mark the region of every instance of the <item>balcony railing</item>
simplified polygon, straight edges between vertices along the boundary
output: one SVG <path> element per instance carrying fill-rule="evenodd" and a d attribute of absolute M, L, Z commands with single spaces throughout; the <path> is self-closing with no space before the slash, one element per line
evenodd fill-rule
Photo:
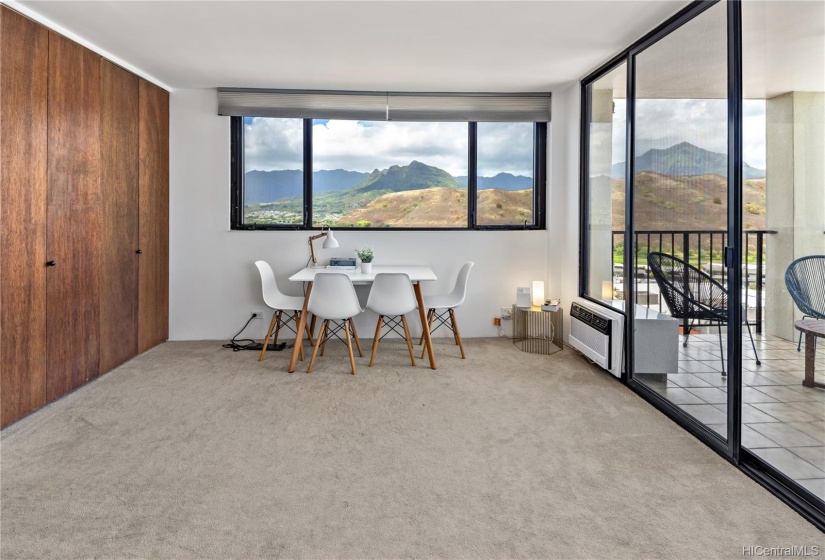
<path fill-rule="evenodd" d="M 636 284 L 636 299 L 638 304 L 656 308 L 661 312 L 667 312 L 666 305 L 658 295 L 658 288 L 647 266 L 647 253 L 656 251 L 674 255 L 705 271 L 725 286 L 727 281 L 727 269 L 723 263 L 724 249 L 727 245 L 727 232 L 723 230 L 698 230 L 684 231 L 662 230 L 640 230 L 635 233 L 634 277 Z M 747 319 L 748 324 L 754 327 L 757 333 L 761 333 L 763 321 L 766 253 L 766 235 L 777 232 L 767 230 L 748 230 L 743 233 L 743 288 L 743 301 L 747 302 L 748 311 L 754 310 L 753 319 L 749 311 Z M 614 278 L 623 276 L 623 265 L 617 263 L 624 262 L 624 231 L 614 230 L 612 234 L 612 251 L 614 266 Z"/>

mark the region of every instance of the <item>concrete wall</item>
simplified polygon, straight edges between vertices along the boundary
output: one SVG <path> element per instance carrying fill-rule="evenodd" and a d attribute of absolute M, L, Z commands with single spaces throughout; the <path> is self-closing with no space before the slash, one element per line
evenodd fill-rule
<path fill-rule="evenodd" d="M 271 262 L 282 291 L 298 295 L 302 288 L 287 281 L 287 277 L 304 266 L 309 256 L 308 231 L 233 231 L 229 230 L 230 180 L 229 118 L 216 115 L 216 93 L 210 90 L 176 90 L 171 94 L 170 137 L 170 334 L 171 340 L 227 339 L 240 329 L 254 310 L 266 310 L 260 295 L 260 281 L 253 263 L 258 258 Z M 578 249 L 577 224 L 578 206 L 578 86 L 554 96 L 549 146 L 548 231 L 359 232 L 336 230 L 340 249 L 320 251 L 319 257 L 352 256 L 354 248 L 368 243 L 376 248 L 376 264 L 418 263 L 431 265 L 440 279 L 424 286 L 424 295 L 449 291 L 463 261 L 476 261 L 470 280 L 468 300 L 458 313 L 462 334 L 468 337 L 498 336 L 498 328 L 491 323 L 502 307 L 514 304 L 516 286 L 530 286 L 532 280 L 545 280 L 547 297 L 561 297 L 568 305 L 575 294 Z M 268 323 L 268 318 L 253 322 L 243 336 L 261 339 Z M 356 322 L 361 333 L 371 333 L 376 317 L 365 313 Z M 421 332 L 416 319 L 413 332 Z M 441 329 L 437 336 L 449 335 Z"/>
<path fill-rule="evenodd" d="M 767 154 L 766 219 L 767 229 L 778 232 L 768 236 L 766 250 L 766 298 L 765 313 L 767 333 L 787 339 L 796 338 L 793 321 L 802 317 L 785 288 L 784 274 L 789 264 L 796 258 L 814 254 L 825 254 L 825 160 L 825 92 L 789 92 L 767 100 Z"/>
<path fill-rule="evenodd" d="M 570 330 L 569 315 L 570 303 L 578 297 L 579 251 L 579 152 L 580 130 L 580 86 L 576 84 L 563 91 L 553 93 L 553 141 L 551 147 L 551 174 L 548 194 L 549 204 L 548 224 L 549 242 L 548 264 L 550 284 L 561 299 L 564 309 L 564 327 L 565 341 Z"/>

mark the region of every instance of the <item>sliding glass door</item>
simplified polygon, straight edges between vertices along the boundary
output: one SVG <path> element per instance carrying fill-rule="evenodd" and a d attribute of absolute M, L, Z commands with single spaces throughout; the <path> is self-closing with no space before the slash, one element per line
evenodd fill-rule
<path fill-rule="evenodd" d="M 582 81 L 582 171 L 580 295 L 596 305 L 609 306 L 626 314 L 626 381 L 633 389 L 821 528 L 825 526 L 825 348 L 825 284 L 825 5 L 821 2 L 728 2 L 694 2 Z"/>
<path fill-rule="evenodd" d="M 635 92 L 633 131 L 632 207 L 633 219 L 631 264 L 632 317 L 634 328 L 633 377 L 720 438 L 727 439 L 728 388 L 727 337 L 732 325 L 727 296 L 731 288 L 723 256 L 728 245 L 728 172 L 727 29 L 726 4 L 717 3 L 634 56 Z"/>

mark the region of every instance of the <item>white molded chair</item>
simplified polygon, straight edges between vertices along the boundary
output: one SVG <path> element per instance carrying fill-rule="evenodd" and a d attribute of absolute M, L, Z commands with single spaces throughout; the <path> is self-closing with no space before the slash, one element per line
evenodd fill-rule
<path fill-rule="evenodd" d="M 255 262 L 261 277 L 264 303 L 274 311 L 267 333 L 262 345 L 259 361 L 263 361 L 270 338 L 275 330 L 273 344 L 277 344 L 280 328 L 287 328 L 295 333 L 294 329 L 289 323 L 294 320 L 297 326 L 303 306 L 304 298 L 299 296 L 287 296 L 278 289 L 275 277 L 272 268 L 267 262 L 259 260 Z M 312 346 L 312 336 L 308 326 L 305 330 Z M 301 346 L 300 353 L 301 359 L 304 360 L 303 346 Z M 286 319 L 283 318 L 283 311 L 287 312 Z"/>
<path fill-rule="evenodd" d="M 459 272 L 454 289 L 451 293 L 444 295 L 429 296 L 426 301 L 428 308 L 427 320 L 431 334 L 443 325 L 453 331 L 455 342 L 459 347 L 462 359 L 466 358 L 454 310 L 462 305 L 465 299 L 469 274 L 475 262 L 467 262 L 462 267 Z M 422 350 L 421 359 L 426 354 L 426 345 Z M 423 333 L 419 344 L 423 343 Z M 446 323 L 449 317 L 450 324 Z M 435 321 L 439 323 L 434 325 Z"/>
<path fill-rule="evenodd" d="M 337 333 L 343 329 L 346 336 L 345 342 L 348 348 L 352 374 L 356 373 L 354 357 L 350 335 L 351 329 L 360 356 L 363 357 L 361 346 L 353 323 L 352 318 L 362 312 L 358 298 L 349 276 L 342 273 L 319 273 L 315 277 L 308 303 L 308 311 L 319 318 L 323 319 L 321 327 L 315 342 L 307 373 L 311 373 L 319 348 L 323 357 L 326 341 L 333 336 L 342 340 Z M 333 329 L 330 329 L 330 321 L 333 321 Z"/>
<path fill-rule="evenodd" d="M 415 366 L 413 346 L 406 318 L 406 314 L 417 309 L 417 302 L 409 276 L 402 273 L 379 273 L 375 277 L 367 302 L 367 308 L 378 314 L 378 319 L 374 338 L 369 366 L 372 367 L 381 335 L 382 327 L 386 324 L 391 331 L 402 334 L 396 330 L 399 325 L 403 325 L 403 335 L 406 341 L 412 366 Z"/>

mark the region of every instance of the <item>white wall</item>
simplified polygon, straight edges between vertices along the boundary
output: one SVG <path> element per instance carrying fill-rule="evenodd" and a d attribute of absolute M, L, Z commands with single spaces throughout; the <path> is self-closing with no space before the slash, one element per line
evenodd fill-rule
<path fill-rule="evenodd" d="M 550 148 L 550 173 L 548 189 L 548 235 L 549 241 L 548 268 L 550 284 L 561 299 L 565 310 L 564 337 L 567 341 L 569 330 L 569 314 L 570 304 L 578 295 L 579 245 L 579 151 L 580 125 L 580 85 L 577 83 L 565 90 L 553 93 L 552 123 L 552 138 Z"/>
<path fill-rule="evenodd" d="M 291 285 L 286 278 L 304 265 L 309 255 L 307 231 L 233 231 L 229 230 L 230 178 L 229 118 L 217 116 L 214 90 L 175 90 L 170 97 L 170 340 L 227 339 L 243 325 L 253 310 L 266 310 L 260 295 L 260 283 L 253 262 L 260 258 L 272 263 L 282 291 L 300 295 L 301 285 Z M 449 291 L 463 261 L 476 261 L 470 280 L 468 299 L 458 313 L 463 337 L 497 336 L 498 328 L 491 323 L 501 307 L 514 303 L 516 286 L 529 286 L 532 280 L 545 280 L 547 296 L 563 298 L 567 310 L 576 290 L 578 242 L 577 228 L 578 158 L 578 86 L 554 95 L 550 145 L 548 200 L 548 231 L 361 232 L 336 230 L 340 249 L 319 252 L 322 260 L 334 256 L 352 256 L 355 248 L 368 243 L 376 248 L 376 264 L 430 264 L 440 279 L 424 286 L 424 295 Z M 356 322 L 361 334 L 367 339 L 375 324 L 375 317 L 368 313 Z M 243 336 L 262 338 L 268 323 L 268 319 L 252 323 Z M 414 332 L 420 333 L 417 320 L 413 320 Z M 441 328 L 436 336 L 449 335 Z"/>

